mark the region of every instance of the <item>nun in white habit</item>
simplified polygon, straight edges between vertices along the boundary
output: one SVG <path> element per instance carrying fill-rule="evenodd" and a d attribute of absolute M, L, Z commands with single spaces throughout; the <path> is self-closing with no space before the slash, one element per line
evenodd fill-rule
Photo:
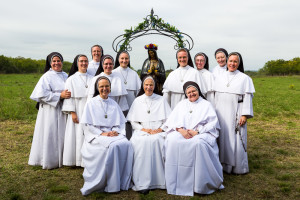
<path fill-rule="evenodd" d="M 109 97 L 117 102 L 120 107 L 122 111 L 128 111 L 129 109 L 128 103 L 126 97 L 128 93 L 126 89 L 126 86 L 117 73 L 113 72 L 112 72 L 114 65 L 114 60 L 112 56 L 108 55 L 104 55 L 101 59 L 100 65 L 98 69 L 94 78 L 92 79 L 91 84 L 92 87 L 89 87 L 88 98 L 92 98 L 94 94 L 93 86 L 98 78 L 101 76 L 105 76 L 106 77 L 110 80 L 111 84 L 111 92 L 109 95 Z"/>
<path fill-rule="evenodd" d="M 83 162 L 85 166 L 83 174 L 84 184 L 81 189 L 82 195 L 87 195 L 95 191 L 102 192 L 118 192 L 121 190 L 128 190 L 130 184 L 132 173 L 133 151 L 131 144 L 125 137 L 125 125 L 126 119 L 117 103 L 108 97 L 111 86 L 108 77 L 101 76 L 96 80 L 95 89 L 95 93 L 92 99 L 88 100 L 84 109 L 81 122 L 84 126 L 84 132 L 85 136 L 83 145 L 81 150 Z"/>
<path fill-rule="evenodd" d="M 207 92 L 205 96 L 208 101 L 213 104 L 214 102 L 214 93 L 213 88 L 214 78 L 213 74 L 209 71 L 209 63 L 208 56 L 204 53 L 200 52 L 195 55 L 194 60 L 196 66 L 201 78 L 203 81 Z"/>
<path fill-rule="evenodd" d="M 193 81 L 197 83 L 200 87 L 203 94 L 206 94 L 206 89 L 204 85 L 203 80 L 201 79 L 199 74 L 196 69 L 194 69 L 192 60 L 188 50 L 184 48 L 177 50 L 176 56 L 178 64 L 177 69 L 171 72 L 167 78 L 163 86 L 163 96 L 167 101 L 172 109 L 174 109 L 178 102 L 186 98 L 185 97 L 184 92 L 182 88 L 184 83 L 188 81 Z"/>
<path fill-rule="evenodd" d="M 183 88 L 188 99 L 185 99 L 178 103 L 164 125 L 164 129 L 167 134 L 165 145 L 166 156 L 165 165 L 165 171 L 166 185 L 168 194 L 188 196 L 192 196 L 196 193 L 205 194 L 210 194 L 219 189 L 225 188 L 222 184 L 223 178 L 222 166 L 219 160 L 219 151 L 217 143 L 219 125 L 217 116 L 214 109 L 201 93 L 199 86 L 194 82 L 189 81 L 184 84 Z"/>
<path fill-rule="evenodd" d="M 88 66 L 87 73 L 94 77 L 99 67 L 100 62 L 101 58 L 104 54 L 103 52 L 103 48 L 99 45 L 95 45 L 91 47 L 92 61 L 90 61 Z"/>
<path fill-rule="evenodd" d="M 247 152 L 247 119 L 253 117 L 253 111 L 252 102 L 253 94 L 255 91 L 252 80 L 248 75 L 244 74 L 243 61 L 241 56 L 238 52 L 234 52 L 229 55 L 227 64 L 228 70 L 215 81 L 215 102 L 216 110 L 219 120 L 221 129 L 220 132 L 219 142 L 220 154 L 220 160 L 223 166 L 223 170 L 228 173 L 244 174 L 249 172 Z"/>
<path fill-rule="evenodd" d="M 112 73 L 117 73 L 123 82 L 126 88 L 128 94 L 126 96 L 129 108 L 130 108 L 139 91 L 141 87 L 141 81 L 138 75 L 135 71 L 130 68 L 130 57 L 128 52 L 126 51 L 122 51 L 118 53 L 116 57 L 115 68 Z"/>
<path fill-rule="evenodd" d="M 63 58 L 61 54 L 56 52 L 53 52 L 47 56 L 46 61 L 45 72 L 36 85 L 30 97 L 33 100 L 38 102 L 37 106 L 39 110 L 38 113 L 33 138 L 29 159 L 28 164 L 31 165 L 37 165 L 42 166 L 43 169 L 51 169 L 61 167 L 63 162 L 63 153 L 64 137 L 66 121 L 66 115 L 61 112 L 62 109 L 63 99 L 67 99 L 71 97 L 71 92 L 65 89 L 65 82 L 68 75 L 62 71 L 62 66 Z"/>
<path fill-rule="evenodd" d="M 171 112 L 169 105 L 163 97 L 154 93 L 157 84 L 151 76 L 146 76 L 143 81 L 143 85 L 138 97 L 134 101 L 128 113 L 127 118 L 132 124 L 134 131 L 133 135 L 130 140 L 133 146 L 134 152 L 133 175 L 132 179 L 134 185 L 132 189 L 145 194 L 149 192 L 150 189 L 165 189 L 165 183 L 164 156 L 163 147 L 166 135 L 161 128 L 164 123 Z"/>
<path fill-rule="evenodd" d="M 227 64 L 226 66 L 228 55 L 228 53 L 225 49 L 221 48 L 220 48 L 215 51 L 215 58 L 217 61 L 218 65 L 214 68 L 212 73 L 213 73 L 215 79 L 219 76 L 223 74 L 227 69 Z"/>
<path fill-rule="evenodd" d="M 63 165 L 70 166 L 83 166 L 81 155 L 81 148 L 83 143 L 84 137 L 82 124 L 80 124 L 82 113 L 87 100 L 88 91 L 88 87 L 93 77 L 87 73 L 88 64 L 88 60 L 87 56 L 80 54 L 75 57 L 72 66 L 70 70 L 68 79 L 66 80 L 65 89 L 71 92 L 71 98 L 64 100 L 62 111 L 67 114 L 67 121 L 66 125 L 64 145 L 63 158 Z"/>

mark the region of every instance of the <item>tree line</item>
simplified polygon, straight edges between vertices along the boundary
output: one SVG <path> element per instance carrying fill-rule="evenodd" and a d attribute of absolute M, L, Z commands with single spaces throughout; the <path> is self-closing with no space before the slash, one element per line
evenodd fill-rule
<path fill-rule="evenodd" d="M 267 75 L 272 75 L 270 76 L 277 75 L 299 75 L 300 73 L 300 58 L 298 57 L 297 57 L 290 60 L 286 61 L 282 59 L 267 61 L 269 62 L 265 63 L 264 67 L 259 70 L 258 73 L 258 74 Z"/>
<path fill-rule="evenodd" d="M 14 58 L 3 56 L 5 55 L 0 55 L 0 73 L 17 73 L 21 74 L 26 73 L 43 73 L 44 71 L 46 59 L 36 60 L 30 58 L 18 57 Z M 63 70 L 67 72 L 70 70 L 72 63 L 68 62 L 69 61 L 64 61 L 63 66 Z"/>
<path fill-rule="evenodd" d="M 0 73 L 43 73 L 45 65 L 45 60 L 43 59 L 39 60 L 35 60 L 30 58 L 18 57 L 14 58 L 3 56 L 5 55 L 0 55 Z M 272 75 L 270 76 L 277 75 L 300 75 L 300 58 L 297 57 L 290 60 L 286 61 L 282 59 L 274 60 L 269 61 L 265 63 L 264 67 L 257 72 L 249 71 L 245 71 L 246 74 L 250 75 Z M 72 63 L 64 61 L 63 66 L 63 70 L 68 73 L 71 67 Z"/>

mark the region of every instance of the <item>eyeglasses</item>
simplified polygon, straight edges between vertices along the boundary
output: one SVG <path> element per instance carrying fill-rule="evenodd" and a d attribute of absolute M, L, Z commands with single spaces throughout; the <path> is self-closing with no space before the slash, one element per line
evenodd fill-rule
<path fill-rule="evenodd" d="M 111 63 L 105 63 L 102 65 L 114 65 Z"/>

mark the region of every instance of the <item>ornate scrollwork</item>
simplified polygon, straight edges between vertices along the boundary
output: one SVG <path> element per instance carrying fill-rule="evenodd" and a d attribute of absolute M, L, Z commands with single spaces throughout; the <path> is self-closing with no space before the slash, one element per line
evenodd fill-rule
<path fill-rule="evenodd" d="M 164 20 L 163 20 L 156 15 L 154 15 L 154 12 L 152 8 L 151 10 L 151 14 L 146 16 L 146 18 L 144 18 L 144 22 L 139 23 L 138 26 L 134 27 L 134 30 L 132 27 L 129 29 L 125 29 L 125 33 L 115 38 L 112 44 L 112 46 L 115 52 L 118 52 L 123 50 L 130 51 L 132 50 L 130 43 L 133 40 L 142 36 L 151 35 L 156 34 L 166 36 L 176 41 L 176 45 L 175 43 L 174 48 L 176 50 L 180 48 L 186 48 L 190 50 L 193 48 L 194 44 L 193 39 L 187 34 L 179 31 L 176 27 L 164 22 Z"/>

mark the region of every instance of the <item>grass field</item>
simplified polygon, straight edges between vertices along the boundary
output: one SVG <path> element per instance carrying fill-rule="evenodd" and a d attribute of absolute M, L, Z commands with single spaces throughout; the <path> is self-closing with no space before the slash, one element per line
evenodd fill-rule
<path fill-rule="evenodd" d="M 84 198 L 79 191 L 83 184 L 82 168 L 76 168 L 64 167 L 52 170 L 43 170 L 39 167 L 32 167 L 27 164 L 31 145 L 36 115 L 35 102 L 28 98 L 41 75 L 0 75 L 0 192 L 0 199 L 42 199 L 46 200 L 55 199 L 300 199 L 300 76 L 280 77 L 253 77 L 256 91 L 253 102 L 254 108 L 254 118 L 248 121 L 248 150 L 250 173 L 246 175 L 224 175 L 224 181 L 225 189 L 210 195 L 197 195 L 192 198 L 168 195 L 165 190 L 159 190 L 151 191 L 149 195 L 145 196 L 131 190 L 121 192 L 117 194 L 94 194 Z"/>

